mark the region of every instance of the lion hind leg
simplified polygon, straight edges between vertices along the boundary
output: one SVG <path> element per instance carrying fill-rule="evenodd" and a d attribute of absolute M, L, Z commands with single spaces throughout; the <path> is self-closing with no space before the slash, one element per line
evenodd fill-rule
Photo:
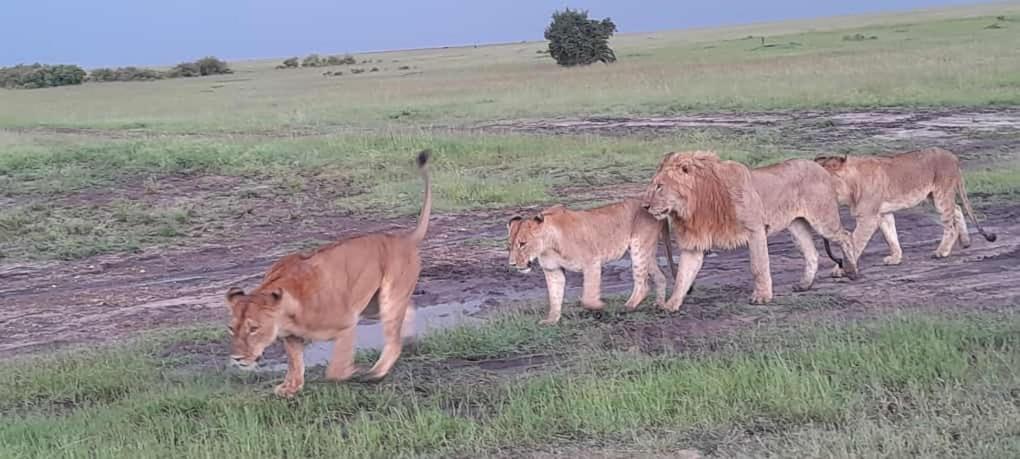
<path fill-rule="evenodd" d="M 402 328 L 404 324 L 406 315 L 411 303 L 410 297 L 413 292 L 413 283 L 410 288 L 402 289 L 407 291 L 395 292 L 391 291 L 392 287 L 380 289 L 380 313 L 383 331 L 384 344 L 379 358 L 364 378 L 368 381 L 377 381 L 383 379 L 389 372 L 398 359 L 402 351 L 403 341 Z"/>
<path fill-rule="evenodd" d="M 890 249 L 890 255 L 883 259 L 884 264 L 889 265 L 897 265 L 901 263 L 903 253 L 898 238 L 895 222 L 895 218 L 893 213 L 886 213 L 881 215 L 881 219 L 879 223 L 879 227 Z"/>
<path fill-rule="evenodd" d="M 815 247 L 811 231 L 809 226 L 805 221 L 798 219 L 791 223 L 788 229 L 796 246 L 797 246 L 804 258 L 805 266 L 802 277 L 798 285 L 793 288 L 797 292 L 809 290 L 813 284 L 818 268 L 818 253 Z"/>
<path fill-rule="evenodd" d="M 634 239 L 630 246 L 630 252 L 633 283 L 632 292 L 624 307 L 629 310 L 636 309 L 639 304 L 644 300 L 647 295 L 648 289 L 648 277 L 649 271 L 653 268 L 655 259 L 654 246 L 649 247 L 648 244 L 643 244 L 640 240 Z"/>
<path fill-rule="evenodd" d="M 963 212 L 962 208 L 960 206 L 956 206 L 954 211 L 958 230 L 958 240 L 961 247 L 965 249 L 970 247 L 971 243 L 971 239 Z"/>
<path fill-rule="evenodd" d="M 940 220 L 943 226 L 943 234 L 942 239 L 934 254 L 934 258 L 944 258 L 949 256 L 958 238 L 958 229 L 955 211 L 956 207 L 955 202 L 955 187 L 948 192 L 943 192 L 937 191 L 932 194 L 932 201 L 940 216 Z"/>

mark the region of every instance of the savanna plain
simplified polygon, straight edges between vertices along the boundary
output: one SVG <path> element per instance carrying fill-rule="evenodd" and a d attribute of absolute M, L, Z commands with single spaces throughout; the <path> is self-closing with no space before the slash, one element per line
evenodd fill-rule
<path fill-rule="evenodd" d="M 0 92 L 0 457 L 1020 457 L 1020 85 L 1020 4 L 1013 2 L 904 13 L 617 36 L 612 41 L 618 63 L 560 69 L 537 42 L 359 54 L 379 71 L 333 76 L 315 68 L 275 69 L 280 59 L 232 63 L 233 75 Z M 678 313 L 659 312 L 649 301 L 631 314 L 621 310 L 631 280 L 627 264 L 612 264 L 602 272 L 609 308 L 597 314 L 581 310 L 572 288 L 559 326 L 539 326 L 545 305 L 543 276 L 508 271 L 505 226 L 510 217 L 560 202 L 580 209 L 641 191 L 665 151 L 707 149 L 752 166 L 825 154 L 881 154 L 930 146 L 946 147 L 961 158 L 969 196 L 996 242 L 980 240 L 942 260 L 929 257 L 943 231 L 930 204 L 897 214 L 904 264 L 884 267 L 885 241 L 875 236 L 862 258 L 863 279 L 852 281 L 820 277 L 810 292 L 792 292 L 803 265 L 785 232 L 769 240 L 776 300 L 765 307 L 746 304 L 751 285 L 745 249 L 708 256 L 693 295 Z M 314 367 L 303 392 L 291 401 L 271 395 L 281 373 L 228 371 L 225 290 L 232 285 L 250 288 L 279 256 L 357 233 L 412 227 L 421 200 L 413 153 L 431 147 L 436 203 L 428 237 L 422 247 L 423 271 L 414 299 L 420 314 L 463 307 L 465 324 L 432 329 L 407 349 L 391 375 L 379 384 L 328 383 Z M 268 363 L 284 360 L 281 348 L 267 351 Z M 377 352 L 366 346 L 358 360 L 370 362 Z"/>

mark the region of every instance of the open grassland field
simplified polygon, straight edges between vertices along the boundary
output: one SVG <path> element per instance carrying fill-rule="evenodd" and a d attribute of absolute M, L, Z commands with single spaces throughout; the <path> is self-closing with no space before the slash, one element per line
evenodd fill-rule
<path fill-rule="evenodd" d="M 724 457 L 1020 457 L 1020 340 L 1020 54 L 1020 3 L 1005 3 L 921 12 L 618 36 L 611 41 L 620 62 L 575 69 L 558 68 L 537 42 L 357 55 L 353 67 L 276 70 L 281 59 L 233 63 L 234 75 L 0 92 L 0 422 L 0 457 L 383 457 L 396 456 L 620 457 L 693 454 Z M 507 270 L 506 221 L 558 202 L 584 208 L 642 190 L 665 151 L 706 148 L 752 166 L 831 153 L 876 154 L 933 146 L 949 149 L 962 158 L 968 192 L 995 243 L 981 240 L 941 261 L 929 258 L 943 232 L 930 204 L 896 214 L 905 264 L 883 267 L 884 241 L 876 235 L 861 260 L 865 277 L 855 282 L 819 277 L 812 292 L 792 293 L 803 262 L 787 234 L 769 239 L 776 303 L 764 307 L 745 305 L 752 284 L 745 249 L 708 256 L 693 295 L 678 314 L 659 313 L 649 304 L 625 315 L 616 296 L 632 288 L 627 263 L 613 263 L 602 270 L 610 310 L 600 315 L 582 314 L 574 303 L 581 277 L 568 275 L 568 301 L 559 327 L 537 327 L 545 295 L 543 276 Z M 327 384 L 313 368 L 305 391 L 294 401 L 273 400 L 270 389 L 282 376 L 271 369 L 246 379 L 222 368 L 227 356 L 223 294 L 229 286 L 253 287 L 270 264 L 282 255 L 354 234 L 412 227 L 422 187 L 412 163 L 415 151 L 431 147 L 436 209 L 422 252 L 423 272 L 414 299 L 422 322 L 474 324 L 426 334 L 381 385 Z M 366 322 L 358 337 L 370 348 L 379 326 Z M 276 345 L 267 354 L 268 368 L 283 361 Z"/>

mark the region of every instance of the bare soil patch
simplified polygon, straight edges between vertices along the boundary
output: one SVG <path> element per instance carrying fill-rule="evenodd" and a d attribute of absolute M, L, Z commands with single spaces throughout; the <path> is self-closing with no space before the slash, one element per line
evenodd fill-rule
<path fill-rule="evenodd" d="M 254 287 L 268 266 L 285 253 L 358 233 L 412 228 L 414 219 L 368 217 L 337 212 L 328 202 L 335 197 L 336 183 L 324 189 L 308 188 L 300 205 L 278 201 L 279 197 L 259 195 L 258 190 L 236 200 L 237 215 L 183 246 L 144 249 L 139 252 L 97 256 L 74 262 L 0 263 L 0 358 L 72 345 L 111 342 L 140 331 L 178 325 L 225 321 L 222 293 L 230 286 Z M 1000 235 L 994 244 L 975 237 L 974 245 L 942 261 L 930 258 L 942 231 L 935 213 L 923 207 L 896 214 L 906 261 L 895 268 L 880 265 L 887 248 L 879 235 L 873 239 L 862 260 L 864 278 L 855 282 L 824 277 L 831 263 L 824 259 L 813 293 L 792 293 L 803 263 L 788 236 L 780 233 L 769 241 L 777 300 L 819 294 L 838 299 L 839 304 L 823 304 L 815 310 L 740 307 L 750 294 L 751 281 L 746 250 L 718 253 L 706 259 L 695 295 L 680 314 L 666 316 L 656 327 L 624 331 L 647 350 L 692 344 L 691 338 L 747 327 L 780 313 L 792 320 L 824 313 L 835 317 L 918 304 L 965 308 L 992 308 L 1017 304 L 1020 299 L 1020 205 L 1010 202 L 989 203 L 983 210 L 986 227 Z M 953 147 L 975 164 L 1014 158 L 1020 131 L 1020 108 L 995 109 L 931 109 L 854 112 L 811 112 L 612 119 L 514 121 L 475 127 L 486 131 L 503 130 L 556 134 L 644 135 L 662 130 L 712 126 L 739 131 L 768 126 L 789 131 L 791 140 L 814 138 L 813 145 L 823 149 L 829 139 L 848 137 L 865 143 L 900 136 L 939 139 L 939 144 Z M 435 305 L 472 304 L 495 310 L 523 300 L 545 298 L 544 278 L 539 274 L 522 275 L 507 269 L 504 225 L 509 216 L 535 211 L 537 207 L 435 215 L 422 251 L 425 267 L 413 301 L 422 309 Z M 200 179 L 168 177 L 158 179 L 155 192 L 146 196 L 143 180 L 109 191 L 63 197 L 77 205 L 100 205 L 132 194 L 159 203 L 232 192 L 238 186 L 232 179 L 212 176 Z M 564 202 L 580 206 L 638 192 L 642 184 L 558 189 Z M 631 289 L 630 269 L 624 261 L 604 268 L 602 285 L 606 294 L 625 294 Z M 568 299 L 576 301 L 581 276 L 570 274 Z"/>

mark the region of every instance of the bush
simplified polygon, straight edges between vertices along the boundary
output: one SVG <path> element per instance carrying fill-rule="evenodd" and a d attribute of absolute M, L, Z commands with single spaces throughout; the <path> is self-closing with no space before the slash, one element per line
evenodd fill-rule
<path fill-rule="evenodd" d="M 36 63 L 31 65 L 19 65 L 12 67 L 0 68 L 0 87 L 15 89 L 30 89 L 80 84 L 85 81 L 87 73 L 77 65 L 45 65 Z"/>
<path fill-rule="evenodd" d="M 149 81 L 161 79 L 168 77 L 166 73 L 151 69 L 130 66 L 113 69 L 105 68 L 92 69 L 89 74 L 88 81 L 99 82 L 138 81 Z"/>
<path fill-rule="evenodd" d="M 302 67 L 317 67 L 322 66 L 322 60 L 319 55 L 315 54 L 311 54 L 303 59 L 302 63 Z"/>
<path fill-rule="evenodd" d="M 167 73 L 169 78 L 194 77 L 200 76 L 200 71 L 197 64 L 193 62 L 185 62 L 177 65 Z"/>
<path fill-rule="evenodd" d="M 545 37 L 549 42 L 549 52 L 559 65 L 566 66 L 587 65 L 597 62 L 609 63 L 617 61 L 615 54 L 608 45 L 608 40 L 616 32 L 616 26 L 608 17 L 600 21 L 589 19 L 587 10 L 572 10 L 568 8 L 562 11 L 556 11 L 552 16 L 552 21 L 545 31 Z"/>
<path fill-rule="evenodd" d="M 297 57 L 292 57 L 283 61 L 282 66 L 279 68 L 295 68 L 299 67 L 299 58 Z"/>
<path fill-rule="evenodd" d="M 215 57 L 209 56 L 201 59 L 195 63 L 198 67 L 201 76 L 205 76 L 223 74 L 230 74 L 232 71 L 226 62 Z"/>

